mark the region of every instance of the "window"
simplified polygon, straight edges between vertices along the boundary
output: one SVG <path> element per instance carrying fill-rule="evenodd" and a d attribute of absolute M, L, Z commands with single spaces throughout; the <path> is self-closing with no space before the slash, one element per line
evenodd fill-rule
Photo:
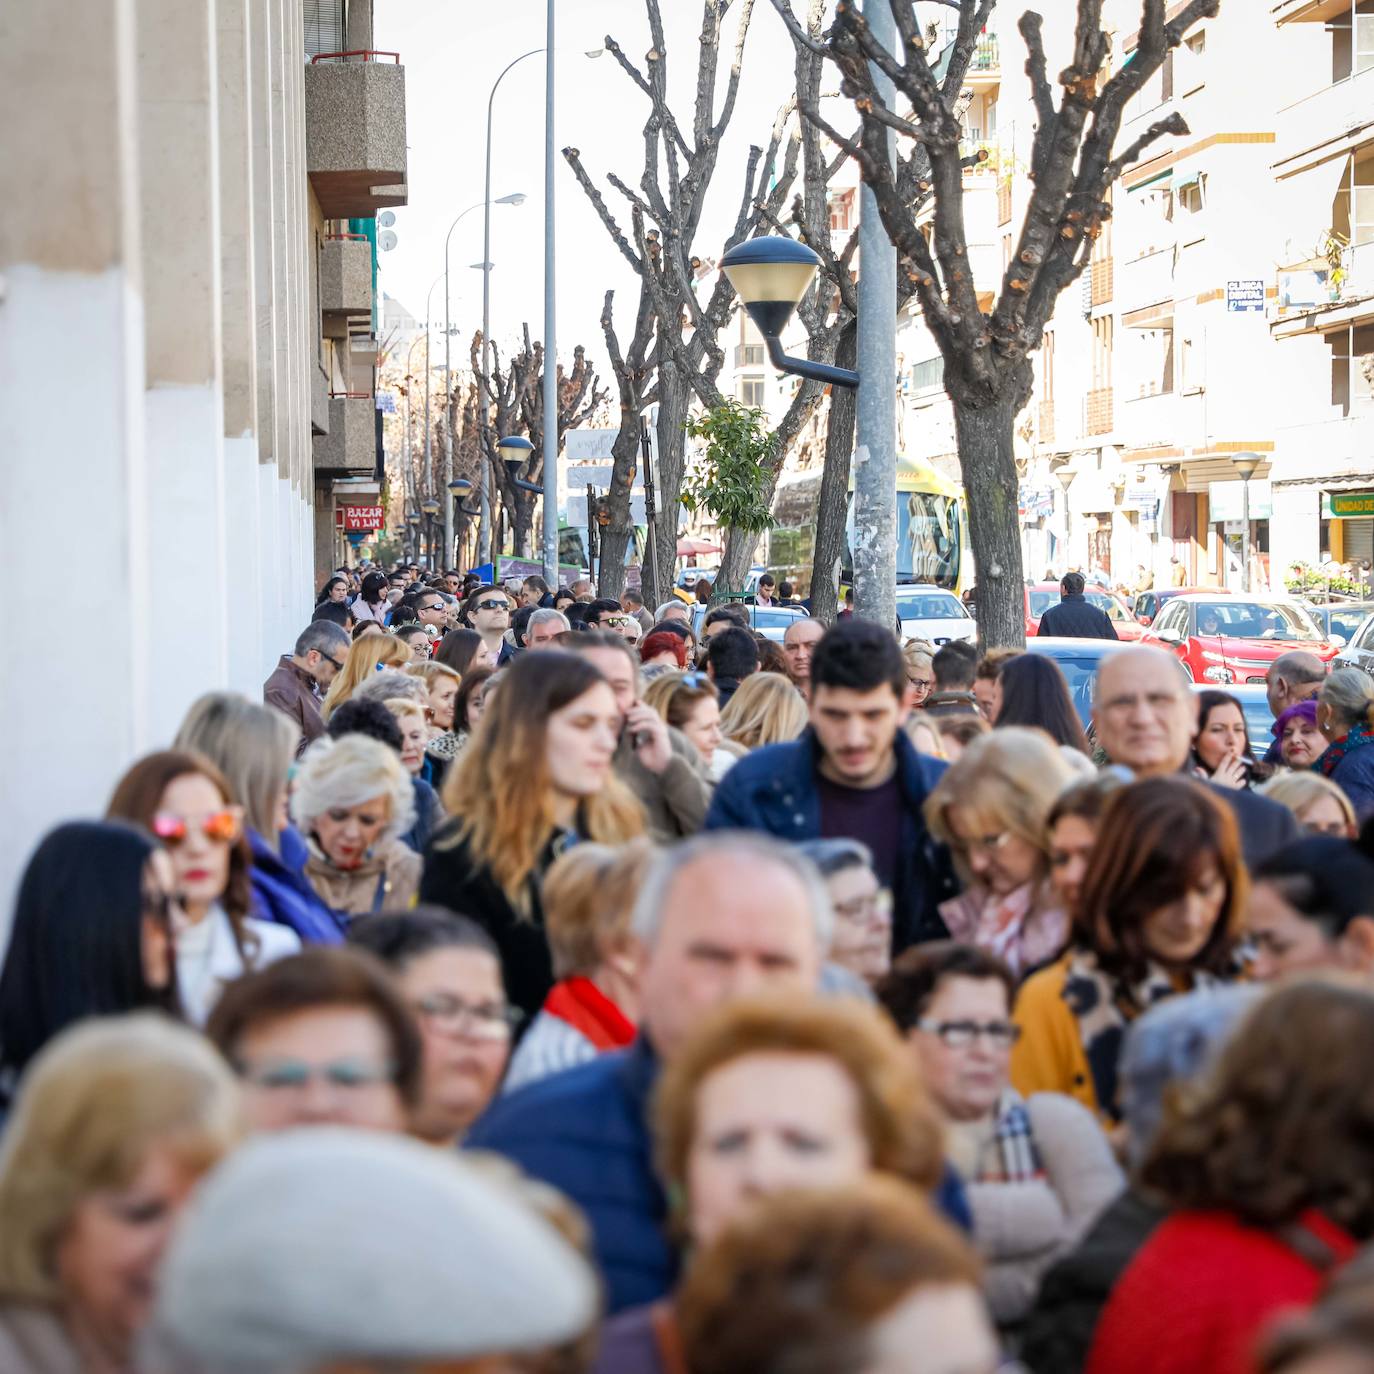
<path fill-rule="evenodd" d="M 1334 233 L 1357 246 L 1374 241 L 1374 148 L 1350 160 L 1335 197 L 1331 227 Z"/>
<path fill-rule="evenodd" d="M 1202 390 L 1205 385 L 1205 355 L 1202 338 L 1184 337 L 1177 341 L 1179 382 L 1181 390 L 1186 394 Z"/>
<path fill-rule="evenodd" d="M 832 197 L 829 207 L 830 227 L 832 231 L 848 231 L 852 226 L 854 195 L 853 190 L 845 190 Z"/>
<path fill-rule="evenodd" d="M 1205 175 L 1199 174 L 1193 179 L 1176 186 L 1177 207 L 1182 215 L 1196 215 L 1201 213 L 1205 207 Z"/>
<path fill-rule="evenodd" d="M 1205 28 L 1186 37 L 1178 53 L 1178 65 L 1176 71 L 1176 87 L 1179 95 L 1188 95 L 1200 89 L 1205 83 L 1205 58 L 1207 35 Z"/>
<path fill-rule="evenodd" d="M 1051 329 L 1044 332 L 1040 353 L 1042 373 L 1042 402 L 1052 403 L 1054 398 L 1055 346 L 1055 333 Z"/>
<path fill-rule="evenodd" d="M 913 365 L 911 372 L 911 391 L 919 393 L 938 389 L 943 386 L 944 364 L 943 356 L 937 356 Z"/>
<path fill-rule="evenodd" d="M 1092 352 L 1092 386 L 1094 390 L 1110 388 L 1112 381 L 1113 319 L 1109 314 L 1092 320 L 1093 347 Z"/>
<path fill-rule="evenodd" d="M 765 384 L 763 380 L 742 380 L 739 384 L 739 398 L 746 407 L 763 408 L 765 401 Z"/>
<path fill-rule="evenodd" d="M 1332 82 L 1336 83 L 1374 67 L 1374 0 L 1356 0 L 1350 8 L 1330 20 L 1326 26 L 1332 41 Z"/>
<path fill-rule="evenodd" d="M 1143 397 L 1172 393 L 1174 389 L 1175 355 L 1174 344 L 1174 329 L 1170 327 L 1140 330 L 1138 343 L 1140 375 L 1139 395 Z"/>
<path fill-rule="evenodd" d="M 1338 409 L 1342 417 L 1374 414 L 1374 324 L 1336 330 L 1324 336 L 1331 353 L 1331 404 Z"/>

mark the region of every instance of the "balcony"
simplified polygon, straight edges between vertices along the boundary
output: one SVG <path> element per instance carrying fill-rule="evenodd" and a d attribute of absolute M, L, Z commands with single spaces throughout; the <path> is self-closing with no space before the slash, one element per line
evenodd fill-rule
<path fill-rule="evenodd" d="M 365 235 L 341 234 L 329 236 L 321 247 L 320 266 L 320 308 L 324 316 L 368 316 L 370 320 L 373 303 L 372 246 Z"/>
<path fill-rule="evenodd" d="M 1123 324 L 1145 326 L 1172 315 L 1174 292 L 1174 272 L 1175 250 L 1169 247 L 1123 263 L 1121 281 L 1114 284 L 1116 302 L 1123 314 Z M 1132 314 L 1140 315 L 1138 319 L 1129 318 Z"/>
<path fill-rule="evenodd" d="M 734 365 L 736 369 L 745 368 L 762 368 L 765 360 L 765 347 L 760 344 L 741 344 L 734 347 Z"/>
<path fill-rule="evenodd" d="M 1053 400 L 1042 400 L 1038 407 L 1038 432 L 1040 444 L 1053 445 L 1056 439 L 1055 408 Z"/>
<path fill-rule="evenodd" d="M 1314 150 L 1341 143 L 1374 123 L 1374 68 L 1370 68 L 1321 89 L 1280 111 L 1276 119 L 1276 136 L 1273 162 L 1279 168 L 1287 161 Z"/>
<path fill-rule="evenodd" d="M 375 425 L 375 401 L 371 394 L 349 393 L 333 393 L 329 399 L 329 433 L 314 437 L 314 464 L 316 471 L 368 475 L 374 473 L 376 460 Z"/>
<path fill-rule="evenodd" d="M 999 227 L 1010 222 L 1013 208 L 1012 181 L 1008 178 L 999 182 L 997 193 L 997 211 Z"/>
<path fill-rule="evenodd" d="M 1112 431 L 1114 422 L 1113 391 L 1111 387 L 1103 387 L 1089 391 L 1084 399 L 1084 435 L 1106 435 Z"/>
<path fill-rule="evenodd" d="M 318 55 L 305 70 L 307 172 L 325 218 L 371 217 L 381 208 L 406 204 L 407 151 L 406 147 L 405 73 L 396 54 L 353 52 Z"/>
<path fill-rule="evenodd" d="M 1206 447 L 1204 396 L 1199 390 L 1188 393 L 1160 392 L 1125 398 L 1120 406 L 1120 422 L 1116 438 L 1126 450 L 1146 450 L 1154 448 Z"/>
<path fill-rule="evenodd" d="M 1296 22 L 1321 22 L 1334 17 L 1350 7 L 1350 0 L 1270 0 L 1270 13 L 1275 25 Z"/>
<path fill-rule="evenodd" d="M 963 82 L 964 87 L 977 90 L 990 88 L 1000 84 L 1000 61 L 999 42 L 996 35 L 984 34 L 979 38 Z"/>
<path fill-rule="evenodd" d="M 1109 256 L 1098 260 L 1093 260 L 1090 265 L 1090 305 L 1096 307 L 1110 303 L 1113 299 L 1114 279 L 1114 259 Z"/>

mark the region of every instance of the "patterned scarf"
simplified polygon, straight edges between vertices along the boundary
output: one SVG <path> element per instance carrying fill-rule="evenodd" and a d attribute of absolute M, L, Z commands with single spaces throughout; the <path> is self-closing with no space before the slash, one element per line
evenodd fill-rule
<path fill-rule="evenodd" d="M 997 1104 L 993 1135 L 979 1162 L 976 1176 L 972 1181 L 978 1183 L 1013 1183 L 1034 1181 L 1043 1177 L 1045 1172 L 1034 1139 L 1029 1115 L 1023 1099 L 1014 1089 L 1009 1088 L 1004 1091 Z"/>
<path fill-rule="evenodd" d="M 1151 964 L 1144 980 L 1132 986 L 1102 971 L 1093 952 L 1080 949 L 1070 954 L 1063 997 L 1077 1020 L 1100 1111 L 1114 1122 L 1122 1120 L 1118 1094 L 1118 1068 L 1125 1035 L 1130 1024 L 1148 1008 L 1180 991 L 1164 970 Z M 1195 970 L 1191 975 L 1190 990 L 1220 986 L 1221 980 L 1210 974 Z"/>
<path fill-rule="evenodd" d="M 1370 744 L 1374 742 L 1374 730 L 1366 723 L 1358 723 L 1353 726 L 1345 737 L 1338 741 L 1331 742 L 1311 767 L 1329 778 L 1347 753 Z"/>

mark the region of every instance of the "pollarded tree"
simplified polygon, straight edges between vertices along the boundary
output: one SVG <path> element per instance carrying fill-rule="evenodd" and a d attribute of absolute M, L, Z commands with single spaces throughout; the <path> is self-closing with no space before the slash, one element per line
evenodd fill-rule
<path fill-rule="evenodd" d="M 819 41 L 800 26 L 787 0 L 772 0 L 799 48 L 833 62 L 861 120 L 858 137 L 848 137 L 831 125 L 815 100 L 803 100 L 801 113 L 855 158 L 899 257 L 899 280 L 904 272 L 944 361 L 944 383 L 953 408 L 959 456 L 968 502 L 970 542 L 978 568 L 979 632 L 984 643 L 1015 646 L 1024 642 L 1023 583 L 1013 442 L 1015 417 L 1032 395 L 1032 358 L 1061 293 L 1081 274 L 1110 211 L 1106 191 L 1145 149 L 1164 134 L 1187 134 L 1187 125 L 1178 113 L 1156 122 L 1120 154 L 1114 151 L 1127 103 L 1148 81 L 1196 21 L 1217 15 L 1221 0 L 1190 0 L 1169 20 L 1165 0 L 1143 0 L 1137 46 L 1129 62 L 1108 75 L 1109 38 L 1102 25 L 1103 0 L 1076 0 L 1072 57 L 1058 78 L 1059 99 L 1051 82 L 1040 14 L 1028 12 L 1019 20 L 1037 119 L 1029 171 L 1033 192 L 1000 291 L 987 312 L 979 306 L 969 259 L 963 209 L 963 131 L 954 94 L 943 81 L 916 12 L 917 0 L 889 0 L 899 44 L 891 51 L 875 36 L 855 0 L 838 0 L 833 26 Z M 888 154 L 892 132 L 925 149 L 934 204 L 930 225 L 904 192 Z M 993 7 L 993 0 L 938 0 L 959 15 L 952 57 L 968 60 Z M 904 109 L 887 99 L 875 68 L 891 82 Z"/>

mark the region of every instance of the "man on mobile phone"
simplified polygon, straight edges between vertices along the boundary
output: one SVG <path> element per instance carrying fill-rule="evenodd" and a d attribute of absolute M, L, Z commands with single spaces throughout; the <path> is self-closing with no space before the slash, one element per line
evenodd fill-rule
<path fill-rule="evenodd" d="M 569 636 L 563 647 L 588 658 L 611 686 L 622 714 L 621 741 L 614 760 L 615 773 L 636 793 L 645 809 L 650 836 L 659 841 L 669 841 L 693 834 L 702 827 L 712 792 L 694 745 L 639 699 L 640 685 L 639 664 L 634 649 L 624 637 L 611 631 L 594 630 Z"/>

